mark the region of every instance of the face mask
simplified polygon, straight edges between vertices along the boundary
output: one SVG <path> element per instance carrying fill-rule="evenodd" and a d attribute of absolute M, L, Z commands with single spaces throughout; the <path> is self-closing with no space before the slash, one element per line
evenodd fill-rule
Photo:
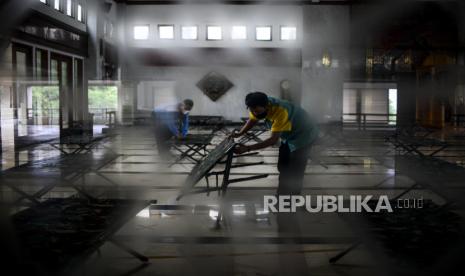
<path fill-rule="evenodd" d="M 265 119 L 267 115 L 267 111 L 264 112 L 260 114 L 254 116 L 257 118 L 258 119 Z"/>
<path fill-rule="evenodd" d="M 190 111 L 184 110 L 183 113 L 183 115 L 188 115 Z"/>

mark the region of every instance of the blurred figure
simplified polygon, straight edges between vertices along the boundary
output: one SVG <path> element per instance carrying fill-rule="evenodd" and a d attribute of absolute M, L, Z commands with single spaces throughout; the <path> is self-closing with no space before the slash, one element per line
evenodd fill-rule
<path fill-rule="evenodd" d="M 186 99 L 180 103 L 157 106 L 152 113 L 152 116 L 154 123 L 155 136 L 158 150 L 161 156 L 167 156 L 169 152 L 170 146 L 168 142 L 172 137 L 179 139 L 185 138 L 188 132 L 189 124 L 189 112 L 192 110 L 194 103 L 191 99 Z"/>

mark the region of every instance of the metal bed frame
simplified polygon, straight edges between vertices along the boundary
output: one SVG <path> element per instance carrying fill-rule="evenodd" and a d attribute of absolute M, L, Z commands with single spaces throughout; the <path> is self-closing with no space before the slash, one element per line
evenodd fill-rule
<path fill-rule="evenodd" d="M 213 134 L 189 134 L 186 138 L 182 139 L 176 139 L 173 141 L 169 141 L 173 149 L 181 154 L 176 159 L 170 166 L 177 164 L 184 159 L 189 159 L 195 163 L 198 163 L 204 158 L 208 155 L 208 151 L 207 146 L 211 144 L 211 141 L 213 137 Z M 197 155 L 201 157 L 197 157 Z"/>
<path fill-rule="evenodd" d="M 228 137 L 224 140 L 204 159 L 193 168 L 185 182 L 183 188 L 177 198 L 178 202 L 183 197 L 191 194 L 204 193 L 208 195 L 212 192 L 218 192 L 218 196 L 223 198 L 226 196 L 227 190 L 230 184 L 264 178 L 268 177 L 268 174 L 261 174 L 240 178 L 230 179 L 230 173 L 232 168 L 235 168 L 259 165 L 263 164 L 264 162 L 259 162 L 233 165 L 233 159 L 238 157 L 249 156 L 258 154 L 257 152 L 240 155 L 234 155 L 234 148 L 236 144 L 233 139 Z M 219 229 L 221 225 L 222 213 L 220 209 L 216 222 L 215 227 Z M 194 187 L 202 178 L 205 178 L 207 186 L 205 187 Z M 209 178 L 210 176 L 215 176 L 215 186 L 211 188 Z M 219 164 L 224 165 L 224 169 L 213 171 L 213 169 Z M 220 185 L 219 176 L 223 177 L 221 184 Z"/>

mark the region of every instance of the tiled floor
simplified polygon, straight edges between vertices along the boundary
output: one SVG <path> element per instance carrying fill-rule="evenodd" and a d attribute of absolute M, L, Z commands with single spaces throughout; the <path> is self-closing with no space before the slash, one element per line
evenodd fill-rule
<path fill-rule="evenodd" d="M 239 158 L 235 162 L 242 163 L 264 161 L 263 165 L 233 169 L 230 177 L 249 176 L 261 173 L 269 174 L 268 178 L 247 182 L 238 183 L 231 186 L 224 201 L 220 199 L 216 193 L 189 195 L 177 202 L 176 198 L 188 174 L 194 165 L 186 161 L 169 167 L 170 160 L 161 159 L 157 154 L 151 128 L 139 126 L 119 129 L 119 135 L 91 154 L 97 159 L 112 150 L 115 154 L 113 160 L 95 172 L 87 172 L 75 182 L 90 192 L 95 192 L 107 197 L 158 200 L 157 205 L 152 205 L 142 211 L 116 234 L 115 238 L 132 247 L 150 258 L 151 264 L 146 266 L 107 242 L 101 249 L 100 254 L 95 254 L 77 271 L 76 275 L 379 275 L 388 271 L 382 269 L 386 264 L 368 247 L 362 245 L 344 257 L 336 264 L 329 264 L 329 259 L 349 246 L 360 238 L 361 233 L 337 213 L 315 213 L 300 212 L 292 216 L 272 214 L 263 209 L 263 195 L 274 195 L 278 182 L 276 166 L 278 153 L 276 147 L 262 150 L 259 155 Z M 387 195 L 391 198 L 396 197 L 415 183 L 410 177 L 397 171 L 395 151 L 385 139 L 386 132 L 347 131 L 343 133 L 336 132 L 321 139 L 312 150 L 312 161 L 307 166 L 303 195 Z M 40 146 L 14 154 L 6 154 L 2 156 L 4 164 L 20 164 L 29 161 L 59 156 L 59 152 L 46 146 Z M 443 204 L 445 199 L 430 190 L 417 187 L 405 196 L 412 198 L 431 199 L 438 204 Z M 27 193 L 32 193 L 45 184 L 37 180 L 32 173 L 25 176 L 19 187 Z M 43 197 L 63 197 L 76 193 L 67 183 L 62 183 Z M 453 162 L 464 162 L 465 152 L 449 149 L 440 156 Z M 18 195 L 8 187 L 2 187 L 2 201 L 12 202 Z M 225 214 L 220 229 L 213 228 L 221 205 Z M 214 137 L 212 148 L 224 138 L 224 134 L 219 133 Z M 197 184 L 204 187 L 207 183 L 202 180 Z M 180 210 L 171 210 L 176 205 Z"/>

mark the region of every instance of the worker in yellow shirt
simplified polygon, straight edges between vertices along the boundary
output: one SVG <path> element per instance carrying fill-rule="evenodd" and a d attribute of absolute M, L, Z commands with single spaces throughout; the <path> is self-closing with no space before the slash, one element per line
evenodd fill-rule
<path fill-rule="evenodd" d="M 233 137 L 240 137 L 256 125 L 259 120 L 265 120 L 265 125 L 270 129 L 271 133 L 270 137 L 262 142 L 251 145 L 238 145 L 234 151 L 238 154 L 265 148 L 276 144 L 281 138 L 281 144 L 279 150 L 278 169 L 279 173 L 279 185 L 277 195 L 297 195 L 301 193 L 306 166 L 311 146 L 318 136 L 318 130 L 316 124 L 313 122 L 304 109 L 289 102 L 271 97 L 262 92 L 252 92 L 247 95 L 245 99 L 245 103 L 249 111 L 249 118 L 240 131 L 232 134 Z"/>

